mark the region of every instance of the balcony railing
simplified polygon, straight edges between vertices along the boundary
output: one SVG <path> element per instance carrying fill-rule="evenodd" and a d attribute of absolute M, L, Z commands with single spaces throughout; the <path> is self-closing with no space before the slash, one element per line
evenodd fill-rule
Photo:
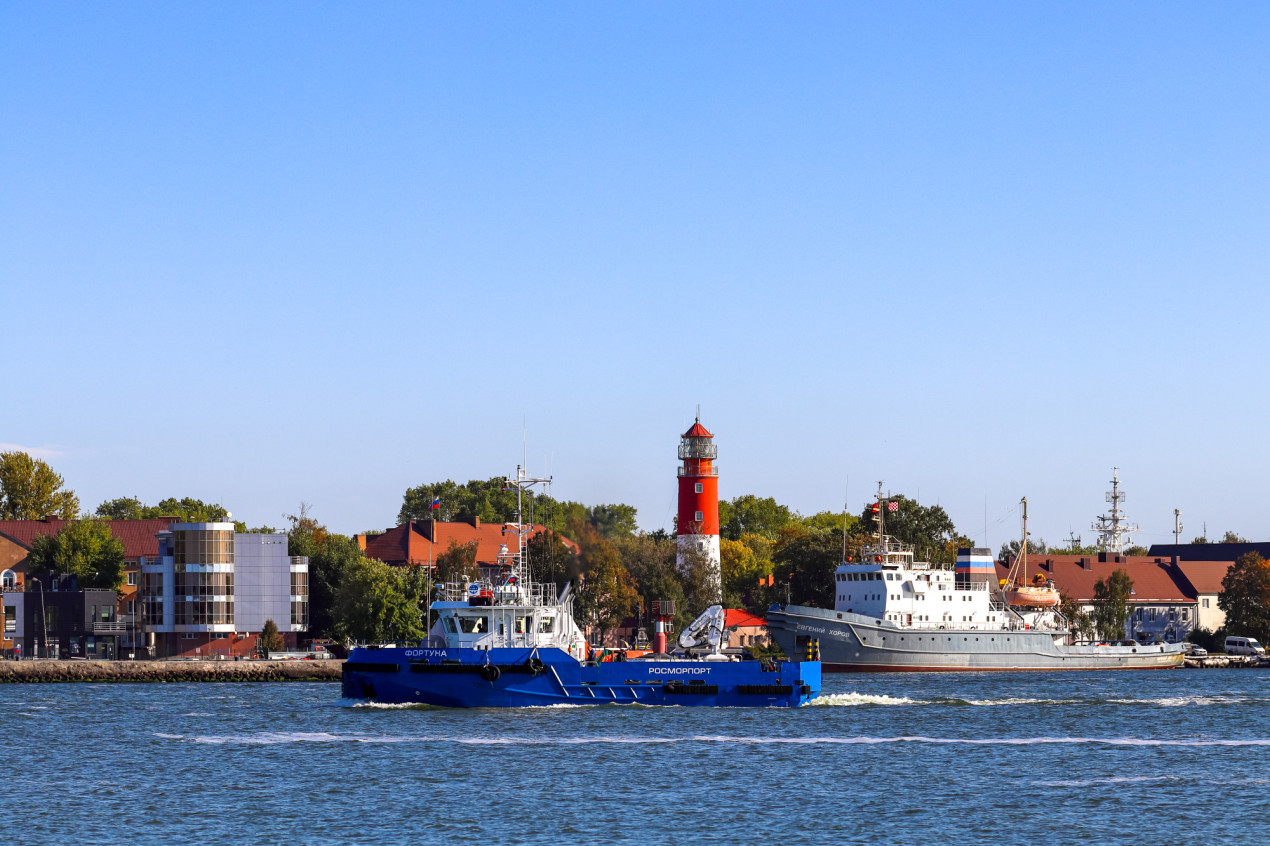
<path fill-rule="evenodd" d="M 95 621 L 91 623 L 92 634 L 97 635 L 122 634 L 130 630 L 130 626 L 127 622 L 121 621 L 113 621 L 107 622 Z"/>
<path fill-rule="evenodd" d="M 718 476 L 718 468 L 697 468 L 694 470 L 690 470 L 681 466 L 677 470 L 678 477 L 697 477 Z"/>

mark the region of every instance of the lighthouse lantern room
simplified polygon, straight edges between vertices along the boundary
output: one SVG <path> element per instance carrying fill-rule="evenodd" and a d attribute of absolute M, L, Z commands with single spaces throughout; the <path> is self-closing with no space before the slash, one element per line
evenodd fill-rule
<path fill-rule="evenodd" d="M 710 567 L 715 601 L 721 600 L 720 551 L 718 493 L 718 471 L 714 464 L 717 457 L 717 447 L 713 441 L 713 434 L 700 424 L 699 416 L 691 428 L 682 435 L 679 447 L 679 458 L 682 462 L 678 470 L 678 519 L 677 523 L 678 549 L 677 563 L 682 573 L 688 565 L 687 556 L 694 554 L 704 556 Z"/>

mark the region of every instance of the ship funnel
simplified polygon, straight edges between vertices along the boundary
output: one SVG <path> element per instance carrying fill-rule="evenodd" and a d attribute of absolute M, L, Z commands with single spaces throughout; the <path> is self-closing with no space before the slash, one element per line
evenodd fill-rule
<path fill-rule="evenodd" d="M 982 587 L 994 581 L 996 577 L 991 550 L 987 548 L 962 548 L 957 551 L 955 570 L 956 586 L 963 589 L 974 585 Z"/>

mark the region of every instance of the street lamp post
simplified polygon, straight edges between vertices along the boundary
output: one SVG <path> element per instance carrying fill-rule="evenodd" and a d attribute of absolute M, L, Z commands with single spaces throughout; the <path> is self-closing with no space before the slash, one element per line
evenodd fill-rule
<path fill-rule="evenodd" d="M 43 632 L 43 638 L 41 644 L 41 651 L 47 653 L 47 620 L 44 599 L 43 585 L 41 580 L 32 576 L 30 580 L 35 582 L 40 585 L 41 617 Z"/>

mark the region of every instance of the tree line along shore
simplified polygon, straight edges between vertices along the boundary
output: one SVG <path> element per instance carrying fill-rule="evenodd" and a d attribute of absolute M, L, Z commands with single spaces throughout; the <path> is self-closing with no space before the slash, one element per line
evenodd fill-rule
<path fill-rule="evenodd" d="M 644 623 L 654 600 L 675 602 L 674 630 L 683 630 L 700 609 L 717 602 L 761 616 L 773 602 L 829 607 L 834 603 L 836 568 L 871 542 L 879 524 L 879 502 L 868 502 L 858 514 L 824 510 L 807 517 L 769 497 L 746 494 L 719 503 L 720 561 L 682 549 L 673 530 L 640 531 L 635 507 L 620 503 L 587 505 L 538 493 L 521 503 L 502 477 L 457 483 L 449 479 L 406 489 L 395 525 L 418 522 L 497 525 L 522 520 L 541 527 L 527 545 L 534 581 L 553 584 L 557 594 L 572 585 L 575 615 L 593 643 L 606 644 L 616 629 Z M 395 566 L 368 556 L 364 540 L 389 530 L 369 530 L 353 537 L 332 532 L 301 502 L 297 514 L 286 514 L 287 555 L 307 557 L 307 636 L 341 643 L 411 641 L 425 636 L 423 612 L 437 596 L 437 583 L 463 583 L 483 577 L 475 541 L 437 550 L 425 566 Z M 103 501 L 92 514 L 82 514 L 78 498 L 46 463 L 19 452 L 0 453 L 0 519 L 34 519 L 51 513 L 74 522 L 58 535 L 37 540 L 25 565 L 36 580 L 58 573 L 76 575 L 80 587 L 123 590 L 123 546 L 104 523 L 168 516 L 188 522 L 229 521 L 226 507 L 189 497 L 168 497 L 152 507 L 131 496 Z M 1230 564 L 1215 603 L 1225 616 L 1224 626 L 1187 631 L 1186 638 L 1215 652 L 1228 632 L 1270 641 L 1270 561 L 1251 551 Z M 886 532 L 936 565 L 951 566 L 960 548 L 975 546 L 940 505 L 924 505 L 905 495 L 886 497 Z M 1133 567 L 1125 567 L 1094 583 L 1092 597 L 1065 596 L 1063 611 L 1083 639 L 1124 638 L 1134 590 Z M 1028 538 L 1028 555 L 1095 556 L 1101 550 L 1072 538 L 1068 546 L 1056 547 Z M 1003 543 L 997 560 L 1012 561 L 1022 552 L 1021 539 Z M 283 647 L 276 637 L 262 637 L 261 654 Z M 1226 546 L 1247 542 L 1230 530 L 1219 541 Z M 237 523 L 238 531 L 273 532 L 275 528 Z M 1146 548 L 1129 547 L 1123 556 L 1145 556 Z M 715 576 L 721 577 L 722 597 L 717 596 Z M 1209 544 L 1206 534 L 1192 544 Z"/>

